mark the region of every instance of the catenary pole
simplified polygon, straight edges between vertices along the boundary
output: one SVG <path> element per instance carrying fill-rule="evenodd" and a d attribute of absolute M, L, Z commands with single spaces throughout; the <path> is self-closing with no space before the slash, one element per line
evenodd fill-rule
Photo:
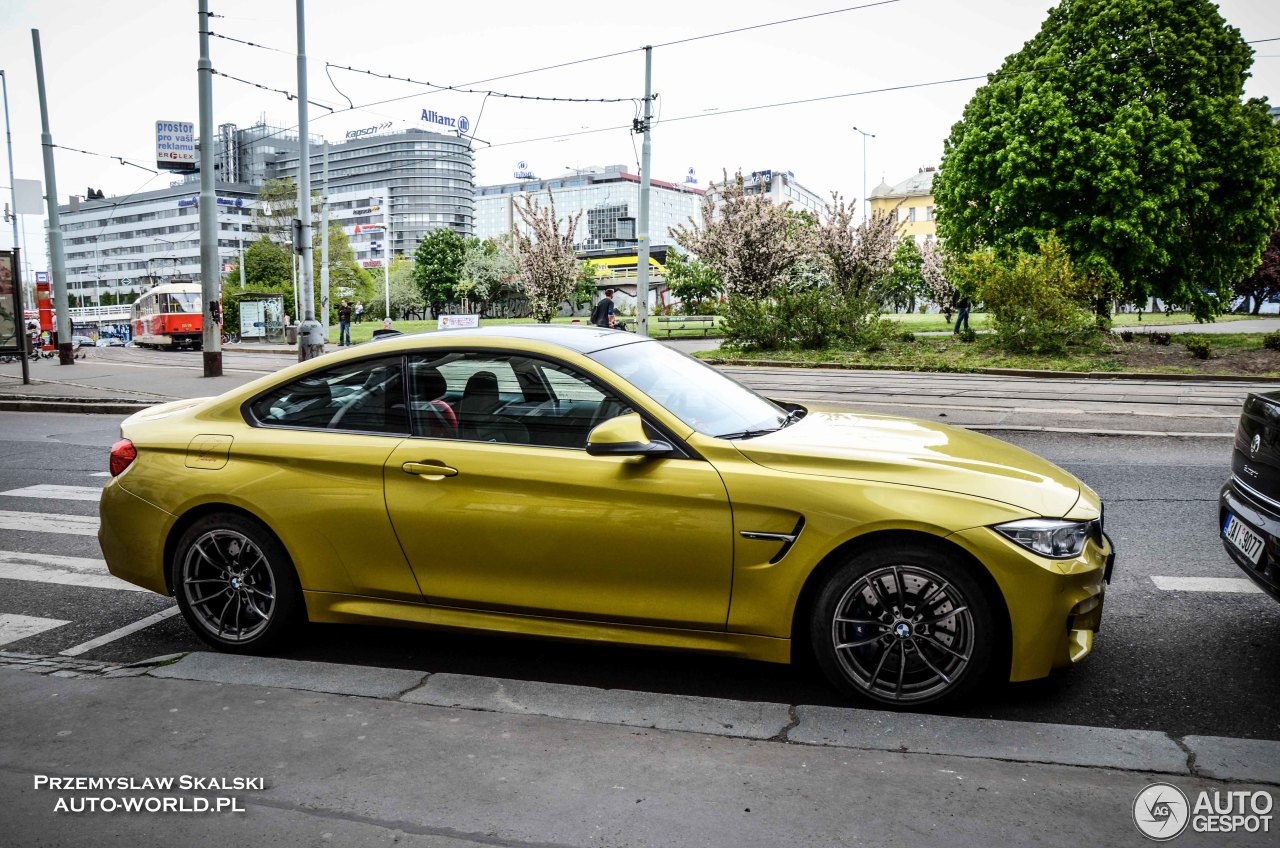
<path fill-rule="evenodd" d="M 649 216 L 650 184 L 652 93 L 652 46 L 645 46 L 645 82 L 643 132 L 638 220 L 638 255 L 636 333 L 641 336 L 648 336 L 648 309 L 650 242 L 649 234 L 650 226 Z"/>
<path fill-rule="evenodd" d="M 14 173 L 11 125 L 7 94 L 7 75 L 0 69 L 0 86 L 3 90 L 3 101 L 5 117 L 7 155 L 10 180 L 13 233 L 13 249 L 15 257 L 20 257 L 19 242 L 19 215 L 16 197 L 16 177 Z M 22 379 L 24 385 L 30 384 L 28 356 L 30 352 L 29 337 L 27 330 L 25 317 L 23 284 L 17 281 L 25 279 L 19 262 L 15 262 L 15 285 L 17 293 L 17 314 L 14 319 L 18 328 L 18 344 L 20 353 Z"/>
<path fill-rule="evenodd" d="M 855 126 L 851 128 L 862 135 L 863 141 L 863 191 L 864 221 L 869 219 L 869 199 L 867 196 L 867 142 L 868 138 L 876 138 L 875 134 L 868 133 Z"/>
<path fill-rule="evenodd" d="M 303 361 L 322 355 L 325 349 L 321 326 L 315 319 L 312 235 L 311 178 L 311 164 L 309 138 L 307 70 L 305 35 L 305 0 L 296 0 L 299 139 L 298 195 L 298 215 L 302 222 L 299 279 L 303 303 L 302 318 L 298 330 L 298 360 Z"/>
<path fill-rule="evenodd" d="M 383 211 L 384 225 L 383 229 L 384 249 L 384 317 L 390 320 L 389 291 L 389 268 L 391 256 L 390 234 L 390 191 L 389 186 L 384 196 Z"/>
<path fill-rule="evenodd" d="M 218 377 L 223 375 L 221 340 L 221 274 L 218 246 L 218 232 L 213 135 L 212 80 L 213 71 L 209 50 L 210 17 L 207 0 L 199 0 L 199 35 L 200 55 L 198 68 L 200 195 L 199 208 L 200 256 L 201 277 L 203 376 Z"/>
<path fill-rule="evenodd" d="M 32 36 L 42 130 L 41 138 L 45 176 L 48 223 L 47 235 L 52 277 L 52 284 L 56 317 L 57 346 L 60 365 L 73 365 L 75 361 L 71 340 L 72 326 L 69 311 L 65 259 L 58 207 L 52 136 L 50 132 L 39 29 L 32 29 Z"/>
<path fill-rule="evenodd" d="M 319 318 L 324 338 L 327 343 L 329 335 L 330 293 L 329 236 L 329 199 L 328 195 L 329 175 L 329 144 L 327 140 L 323 143 L 322 154 L 321 221 L 321 257 L 320 261 L 321 275 L 321 314 Z"/>

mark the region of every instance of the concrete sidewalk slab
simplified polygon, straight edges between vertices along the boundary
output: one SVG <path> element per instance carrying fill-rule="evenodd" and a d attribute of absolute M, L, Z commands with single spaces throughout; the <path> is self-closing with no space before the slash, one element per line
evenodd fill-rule
<path fill-rule="evenodd" d="M 1189 774 L 1188 756 L 1168 735 L 1159 732 L 1006 721 L 809 706 L 798 706 L 799 723 L 786 734 L 789 741 L 808 744 L 947 756 L 988 758 L 1016 762 L 1041 763 L 1134 770 L 1154 773 Z"/>
<path fill-rule="evenodd" d="M 1260 740 L 1199 736 L 1187 736 L 1181 741 L 1195 757 L 1195 770 L 1197 774 L 1213 778 L 1280 784 L 1280 741 Z"/>
<path fill-rule="evenodd" d="M 404 694 L 400 700 L 413 703 L 488 711 L 539 715 L 584 721 L 754 739 L 767 739 L 779 736 L 791 723 L 790 709 L 785 705 L 579 686 L 440 673 L 432 675 L 423 685 Z"/>
<path fill-rule="evenodd" d="M 150 676 L 210 682 L 242 684 L 387 699 L 392 699 L 422 683 L 426 676 L 421 672 L 385 668 L 214 653 L 195 652 L 173 663 L 150 670 Z"/>

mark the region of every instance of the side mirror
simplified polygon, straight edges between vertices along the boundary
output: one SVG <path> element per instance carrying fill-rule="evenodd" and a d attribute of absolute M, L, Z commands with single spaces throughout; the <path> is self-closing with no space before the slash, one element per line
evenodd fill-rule
<path fill-rule="evenodd" d="M 634 412 L 614 417 L 596 426 L 588 435 L 586 450 L 589 455 L 635 456 L 660 457 L 674 453 L 674 447 L 666 441 L 649 439 L 639 414 Z"/>

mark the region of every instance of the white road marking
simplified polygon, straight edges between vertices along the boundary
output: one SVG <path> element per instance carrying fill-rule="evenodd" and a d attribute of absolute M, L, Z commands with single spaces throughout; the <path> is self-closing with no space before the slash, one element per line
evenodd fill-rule
<path fill-rule="evenodd" d="M 146 628 L 154 624 L 172 617 L 179 612 L 179 608 L 175 605 L 91 640 L 59 652 L 63 656 L 77 656 Z"/>
<path fill-rule="evenodd" d="M 88 475 L 94 477 L 106 477 L 110 476 L 110 471 L 101 471 L 99 472 L 94 472 Z"/>
<path fill-rule="evenodd" d="M 110 575 L 103 560 L 9 551 L 0 551 L 0 579 L 7 579 L 63 585 L 145 592 L 150 591 Z"/>
<path fill-rule="evenodd" d="M 0 529 L 75 535 L 96 536 L 99 525 L 99 518 L 92 516 L 61 514 L 50 514 L 0 510 Z"/>
<path fill-rule="evenodd" d="M 0 614 L 0 645 L 6 645 L 64 625 L 69 621 L 14 614 Z"/>
<path fill-rule="evenodd" d="M 1177 591 L 1235 593 L 1260 593 L 1264 591 L 1246 578 L 1183 577 L 1151 576 L 1151 580 L 1162 590 Z"/>
<path fill-rule="evenodd" d="M 99 501 L 102 494 L 102 487 L 78 486 L 68 486 L 44 484 L 0 492 L 0 496 L 6 496 L 83 501 Z"/>

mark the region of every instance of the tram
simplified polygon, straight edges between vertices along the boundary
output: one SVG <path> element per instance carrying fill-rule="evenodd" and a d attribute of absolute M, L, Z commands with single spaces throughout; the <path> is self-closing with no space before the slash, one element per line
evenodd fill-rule
<path fill-rule="evenodd" d="M 177 349 L 183 347 L 200 348 L 202 344 L 202 286 L 198 283 L 172 283 L 155 286 L 137 299 L 131 307 L 131 321 L 134 344 L 145 347 Z"/>

